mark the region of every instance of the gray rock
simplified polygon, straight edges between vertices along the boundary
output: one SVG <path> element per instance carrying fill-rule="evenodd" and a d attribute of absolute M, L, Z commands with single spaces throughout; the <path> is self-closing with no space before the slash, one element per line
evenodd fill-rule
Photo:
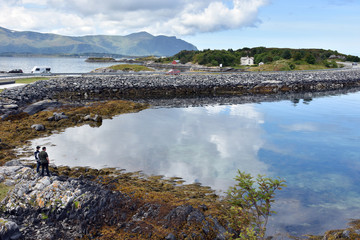
<path fill-rule="evenodd" d="M 45 130 L 45 126 L 41 124 L 35 124 L 30 127 L 33 128 L 37 131 L 44 131 Z"/>
<path fill-rule="evenodd" d="M 350 230 L 344 230 L 342 234 L 342 237 L 346 238 L 350 238 Z"/>
<path fill-rule="evenodd" d="M 89 121 L 100 122 L 102 121 L 102 117 L 97 115 L 96 115 L 93 117 L 89 116 L 91 115 L 87 115 L 82 119 L 85 121 Z"/>
<path fill-rule="evenodd" d="M 25 112 L 29 114 L 30 115 L 32 115 L 48 108 L 52 108 L 61 106 L 61 105 L 58 101 L 44 100 L 43 100 L 30 105 L 23 110 Z"/>
<path fill-rule="evenodd" d="M 10 104 L 8 105 L 4 105 L 3 107 L 4 109 L 8 109 L 13 110 L 18 109 L 19 106 L 16 104 Z"/>
<path fill-rule="evenodd" d="M 176 240 L 176 236 L 175 238 L 174 234 L 171 233 L 169 234 L 164 238 L 167 240 Z"/>
<path fill-rule="evenodd" d="M 49 121 L 59 121 L 63 119 L 68 119 L 68 115 L 67 117 L 64 112 L 60 113 L 55 112 L 54 111 L 53 116 L 49 117 L 48 120 Z"/>
<path fill-rule="evenodd" d="M 4 166 L 23 166 L 23 165 L 20 160 L 15 160 L 17 159 L 13 160 L 12 160 L 5 163 Z"/>
<path fill-rule="evenodd" d="M 6 179 L 4 183 L 6 186 L 14 186 L 16 183 L 16 181 L 10 179 Z"/>
<path fill-rule="evenodd" d="M 14 222 L 1 218 L 0 219 L 0 239 L 5 240 L 14 240 L 19 239 L 23 236 L 22 235 L 19 230 L 19 226 Z"/>

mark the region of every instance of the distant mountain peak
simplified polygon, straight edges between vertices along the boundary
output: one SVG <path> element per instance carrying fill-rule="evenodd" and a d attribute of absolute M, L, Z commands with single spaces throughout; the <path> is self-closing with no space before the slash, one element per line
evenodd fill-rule
<path fill-rule="evenodd" d="M 153 35 L 145 31 L 140 31 L 142 32 L 132 33 L 126 36 L 129 37 L 154 37 Z"/>
<path fill-rule="evenodd" d="M 185 41 L 175 37 L 159 36 L 154 36 L 149 33 L 144 31 L 130 34 L 126 36 L 116 36 L 102 35 L 75 37 L 60 35 L 27 31 L 13 31 L 0 26 L 0 53 L 19 53 L 42 54 L 88 54 L 92 53 L 103 54 L 116 54 L 132 56 L 146 56 L 150 55 L 161 56 L 171 56 L 183 50 L 198 50 L 195 46 Z"/>

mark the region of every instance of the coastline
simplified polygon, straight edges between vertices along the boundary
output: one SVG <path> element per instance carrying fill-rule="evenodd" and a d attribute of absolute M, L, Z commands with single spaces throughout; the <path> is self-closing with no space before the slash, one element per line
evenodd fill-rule
<path fill-rule="evenodd" d="M 360 69 L 343 69 L 339 70 L 292 72 L 221 73 L 213 74 L 192 73 L 173 76 L 162 74 L 141 74 L 133 73 L 114 75 L 102 75 L 73 77 L 69 76 L 43 81 L 39 81 L 23 86 L 7 89 L 0 93 L 0 115 L 2 119 L 16 112 L 20 112 L 29 104 L 46 99 L 74 102 L 117 99 L 137 101 L 145 101 L 149 99 L 177 99 L 207 97 L 265 95 L 274 95 L 288 93 L 320 92 L 360 87 Z"/>
<path fill-rule="evenodd" d="M 105 99 L 131 99 L 144 102 L 156 102 L 160 104 L 164 101 L 171 102 L 174 97 L 185 101 L 198 98 L 232 99 L 236 101 L 240 99 L 247 99 L 251 102 L 255 99 L 272 98 L 287 96 L 304 96 L 314 94 L 326 94 L 330 92 L 335 94 L 339 91 L 356 90 L 359 86 L 359 72 L 355 73 L 351 71 L 338 70 L 342 72 L 331 76 L 328 71 L 325 75 L 317 72 L 303 73 L 301 87 L 298 75 L 290 79 L 283 79 L 295 75 L 284 73 L 268 73 L 255 76 L 257 73 L 240 76 L 232 74 L 221 75 L 207 74 L 173 76 L 141 75 L 132 74 L 119 76 L 87 77 L 77 78 L 71 77 L 37 82 L 28 85 L 6 90 L 1 96 L 3 116 L 6 120 L 14 114 L 20 114 L 29 111 L 29 104 L 34 107 L 38 101 L 50 98 L 54 105 L 44 105 L 34 115 L 39 114 L 46 109 L 62 106 L 66 103 L 81 106 L 89 102 Z M 49 229 L 47 225 L 52 223 L 58 216 L 52 215 L 51 211 L 59 212 L 62 205 L 56 206 L 51 202 L 49 207 L 45 205 L 28 206 L 21 211 L 29 212 L 33 218 L 28 221 L 39 222 L 37 230 L 40 233 Z M 13 183 L 18 184 L 16 190 L 11 193 L 13 197 L 29 183 L 21 182 L 24 178 L 20 175 L 31 170 L 19 168 L 18 172 L 9 175 L 16 176 Z M 139 232 L 144 231 L 142 227 L 143 222 L 139 220 L 134 226 L 129 222 L 123 223 L 123 229 L 127 229 L 135 237 Z M 71 176 L 69 180 L 79 183 L 84 182 L 84 178 L 93 178 L 96 174 L 90 170 L 86 170 L 92 174 L 83 174 L 76 176 Z M 41 179 L 36 180 L 29 177 L 31 181 L 35 181 L 35 186 L 41 181 L 51 182 L 47 186 L 53 186 L 54 181 L 57 185 L 60 180 L 55 178 L 48 181 Z M 359 234 L 357 229 L 339 231 L 341 236 L 350 236 L 354 233 Z M 149 213 L 147 206 L 157 209 L 152 205 L 146 205 L 138 215 L 132 215 L 131 220 L 136 216 L 143 216 Z M 78 210 L 76 206 L 80 201 L 73 200 L 69 205 L 73 214 Z M 90 231 L 81 225 L 75 225 L 71 232 L 78 231 Z M 200 203 L 196 208 L 201 212 L 206 212 L 210 206 L 200 207 Z M 178 236 L 177 233 L 167 232 L 162 237 Z M 103 182 L 106 187 L 112 186 L 110 180 Z M 39 93 L 39 89 L 48 89 L 47 93 Z M 106 229 L 114 231 L 122 229 L 118 227 Z M 188 211 L 188 207 L 184 206 L 178 209 Z M 69 178 L 62 178 L 61 173 L 59 178 L 67 182 Z M 110 170 L 103 178 L 113 174 Z M 24 214 L 15 210 L 16 216 Z M 46 202 L 42 197 L 37 203 Z M 45 215 L 40 215 L 39 211 L 45 214 L 49 218 L 45 219 Z M 202 220 L 202 215 L 194 214 Z M 74 223 L 65 223 L 66 227 Z M 23 202 L 19 202 L 19 206 L 23 206 Z M 202 226 L 201 231 L 207 230 Z M 183 218 L 188 219 L 190 214 Z M 37 212 L 36 218 L 33 211 Z M 110 219 L 117 218 L 113 215 Z M 30 189 L 30 193 L 36 190 Z M 149 98 L 155 96 L 153 100 Z M 86 201 L 81 203 L 86 205 Z M 66 216 L 67 221 L 70 216 Z M 64 228 L 64 232 L 69 229 Z M 65 209 L 69 210 L 67 205 Z M 68 169 L 65 171 L 73 171 Z"/>

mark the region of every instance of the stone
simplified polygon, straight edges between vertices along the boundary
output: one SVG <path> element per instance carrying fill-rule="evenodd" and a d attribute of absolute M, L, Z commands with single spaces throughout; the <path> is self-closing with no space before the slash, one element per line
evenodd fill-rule
<path fill-rule="evenodd" d="M 98 115 L 96 115 L 93 117 L 89 116 L 91 115 L 87 115 L 82 119 L 85 121 L 89 121 L 100 122 L 102 121 L 102 117 Z"/>
<path fill-rule="evenodd" d="M 6 109 L 14 110 L 18 109 L 19 106 L 16 104 L 11 104 L 7 105 L 4 105 L 3 108 Z"/>
<path fill-rule="evenodd" d="M 20 160 L 14 159 L 16 160 L 12 160 L 5 163 L 4 166 L 23 166 L 23 165 Z"/>
<path fill-rule="evenodd" d="M 32 115 L 48 108 L 52 107 L 52 108 L 61 106 L 61 105 L 58 101 L 44 100 L 43 100 L 30 105 L 23 110 L 25 112 L 29 114 L 30 115 Z"/>
<path fill-rule="evenodd" d="M 54 111 L 53 116 L 49 117 L 48 120 L 49 121 L 59 121 L 63 119 L 68 119 L 68 118 L 67 114 L 66 116 L 64 112 L 60 113 L 55 112 Z"/>
<path fill-rule="evenodd" d="M 176 240 L 176 236 L 175 238 L 174 234 L 171 233 L 169 234 L 164 238 L 167 240 Z"/>
<path fill-rule="evenodd" d="M 30 127 L 33 128 L 37 131 L 44 131 L 45 130 L 45 126 L 41 124 L 35 124 Z"/>
<path fill-rule="evenodd" d="M 5 240 L 16 240 L 21 238 L 22 236 L 22 234 L 20 232 L 19 227 L 15 222 L 0 218 L 0 239 Z"/>

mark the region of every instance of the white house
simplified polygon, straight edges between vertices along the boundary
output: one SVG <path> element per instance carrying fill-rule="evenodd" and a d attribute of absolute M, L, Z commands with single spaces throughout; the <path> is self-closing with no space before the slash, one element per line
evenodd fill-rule
<path fill-rule="evenodd" d="M 246 56 L 248 57 L 241 57 L 240 62 L 241 60 L 241 65 L 254 65 L 254 57 L 250 57 Z"/>

